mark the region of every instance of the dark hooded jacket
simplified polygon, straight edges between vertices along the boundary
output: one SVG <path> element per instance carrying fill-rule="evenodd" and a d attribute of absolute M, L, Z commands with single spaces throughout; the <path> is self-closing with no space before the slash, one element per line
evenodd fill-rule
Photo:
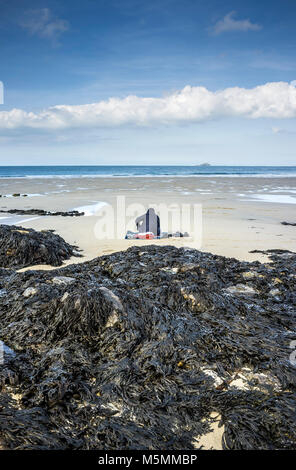
<path fill-rule="evenodd" d="M 153 235 L 159 236 L 160 234 L 160 219 L 153 208 L 151 208 L 147 210 L 146 214 L 144 214 L 136 219 L 136 224 L 137 228 L 140 233 L 151 232 L 155 234 Z"/>

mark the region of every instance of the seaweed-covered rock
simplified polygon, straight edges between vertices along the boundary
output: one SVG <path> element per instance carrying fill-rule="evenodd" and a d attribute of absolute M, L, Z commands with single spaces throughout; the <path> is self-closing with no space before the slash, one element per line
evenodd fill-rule
<path fill-rule="evenodd" d="M 48 264 L 54 266 L 60 266 L 64 260 L 68 259 L 72 256 L 80 256 L 76 249 L 78 248 L 70 245 L 66 242 L 60 236 L 49 231 L 38 232 L 32 229 L 27 229 L 16 226 L 0 225 L 0 267 L 22 268 L 23 267 L 41 264 Z"/>
<path fill-rule="evenodd" d="M 0 369 L 0 442 L 7 449 L 192 449 L 203 435 L 209 431 L 213 414 L 219 415 L 224 428 L 223 447 L 227 449 L 296 449 L 296 368 L 290 360 L 291 342 L 296 339 L 295 323 L 296 299 L 296 253 L 271 253 L 271 263 L 248 263 L 183 248 L 148 246 L 131 248 L 126 251 L 104 256 L 86 263 L 68 266 L 54 271 L 29 271 L 22 273 L 0 268 L 0 338 L 5 344 L 4 361 Z M 277 295 L 269 295 L 276 285 Z"/>
<path fill-rule="evenodd" d="M 285 222 L 281 222 L 282 225 L 292 226 L 296 226 L 296 223 L 294 223 L 283 221 Z"/>
<path fill-rule="evenodd" d="M 82 216 L 86 213 L 75 210 L 67 211 L 57 211 L 53 212 L 41 209 L 37 209 L 31 208 L 33 209 L 12 209 L 0 210 L 0 213 L 8 213 L 16 215 L 29 215 L 50 216 L 54 216 L 73 217 Z M 26 197 L 28 195 L 22 195 Z M 20 196 L 19 194 L 16 196 Z"/>

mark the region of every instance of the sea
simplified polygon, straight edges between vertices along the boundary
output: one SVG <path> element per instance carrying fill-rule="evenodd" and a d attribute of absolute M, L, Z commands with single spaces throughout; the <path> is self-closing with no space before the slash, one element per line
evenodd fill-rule
<path fill-rule="evenodd" d="M 240 177 L 296 177 L 296 166 L 209 166 L 205 165 L 177 166 L 133 166 L 135 165 L 125 166 L 112 165 L 106 166 L 89 166 L 85 165 L 79 166 L 63 166 L 59 165 L 57 166 L 0 166 L 0 178 L 14 178 L 59 177 L 63 178 L 80 177 L 172 177 L 176 176 L 185 177 L 203 176 Z"/>

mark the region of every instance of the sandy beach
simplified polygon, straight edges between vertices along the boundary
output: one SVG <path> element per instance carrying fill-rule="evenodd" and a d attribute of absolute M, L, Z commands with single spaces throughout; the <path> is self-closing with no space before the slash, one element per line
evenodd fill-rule
<path fill-rule="evenodd" d="M 11 209 L 42 209 L 50 211 L 66 211 L 77 209 L 85 211 L 85 217 L 40 217 L 0 213 L 0 223 L 20 225 L 38 230 L 53 229 L 67 241 L 78 246 L 82 251 L 83 257 L 70 259 L 67 263 L 82 262 L 104 254 L 126 249 L 133 245 L 147 245 L 147 240 L 125 240 L 115 232 L 104 239 L 96 230 L 99 218 L 97 209 L 107 204 L 114 208 L 115 222 L 107 213 L 106 218 L 109 228 L 116 224 L 118 197 L 125 201 L 126 219 L 131 229 L 137 230 L 133 222 L 134 218 L 129 211 L 132 204 L 141 204 L 145 210 L 150 206 L 158 208 L 160 204 L 180 208 L 182 204 L 201 205 L 202 217 L 199 221 L 201 233 L 201 240 L 174 238 L 148 241 L 159 245 L 192 246 L 203 251 L 244 260 L 267 260 L 266 256 L 259 253 L 249 253 L 253 250 L 280 249 L 288 249 L 292 251 L 296 249 L 296 231 L 294 226 L 283 226 L 280 222 L 295 222 L 296 186 L 296 177 L 241 177 L 106 177 L 52 178 L 2 178 L 0 182 L 0 209 L 4 211 Z M 167 227 L 161 227 L 171 231 L 180 229 L 170 218 Z M 22 194 L 15 198 L 12 194 Z"/>

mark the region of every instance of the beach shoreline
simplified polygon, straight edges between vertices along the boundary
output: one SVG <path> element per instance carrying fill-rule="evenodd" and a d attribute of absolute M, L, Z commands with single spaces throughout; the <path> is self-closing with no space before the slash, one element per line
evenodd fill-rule
<path fill-rule="evenodd" d="M 202 241 L 198 243 L 189 245 L 203 251 L 248 261 L 266 261 L 267 257 L 259 253 L 249 253 L 254 250 L 279 249 L 288 249 L 292 251 L 296 249 L 296 227 L 280 225 L 282 221 L 295 222 L 296 185 L 296 177 L 265 178 L 253 177 L 236 178 L 227 176 L 218 178 L 208 177 L 191 177 L 149 178 L 141 177 L 119 178 L 36 178 L 22 179 L 14 178 L 0 179 L 0 209 L 41 209 L 49 211 L 85 210 L 87 215 L 80 217 L 51 217 L 17 216 L 1 213 L 0 223 L 18 225 L 39 230 L 54 230 L 71 244 L 78 245 L 83 251 L 83 256 L 80 260 L 72 259 L 68 262 L 83 262 L 101 255 L 123 250 L 133 245 L 145 245 L 148 241 L 132 240 L 125 240 L 116 236 L 98 239 L 95 229 L 98 219 L 97 209 L 105 204 L 116 208 L 118 198 L 124 199 L 125 207 L 138 203 L 146 210 L 150 205 L 157 207 L 164 202 L 169 207 L 175 206 L 180 207 L 184 204 L 201 205 L 202 211 Z M 183 238 L 172 238 L 160 240 L 149 240 L 149 242 L 161 245 L 169 244 L 178 247 L 185 246 L 190 241 Z M 128 215 L 129 227 L 133 227 L 133 219 Z M 284 198 L 289 198 L 288 204 Z"/>

